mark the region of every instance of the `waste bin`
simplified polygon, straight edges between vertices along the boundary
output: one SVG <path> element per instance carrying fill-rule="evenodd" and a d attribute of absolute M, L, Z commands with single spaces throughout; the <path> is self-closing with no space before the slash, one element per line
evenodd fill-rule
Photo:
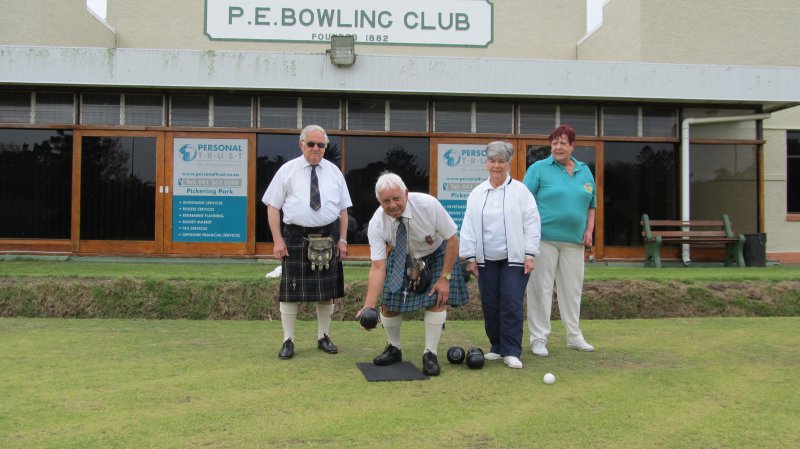
<path fill-rule="evenodd" d="M 745 234 L 744 255 L 745 265 L 748 267 L 766 267 L 766 233 L 756 233 L 754 234 Z"/>

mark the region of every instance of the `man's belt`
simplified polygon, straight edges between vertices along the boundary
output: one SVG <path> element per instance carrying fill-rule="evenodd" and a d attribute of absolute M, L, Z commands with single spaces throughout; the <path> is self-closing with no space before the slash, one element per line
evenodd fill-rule
<path fill-rule="evenodd" d="M 332 234 L 333 228 L 336 223 L 338 223 L 338 220 L 327 225 L 319 227 L 307 227 L 291 224 L 284 224 L 284 231 L 287 235 L 288 233 L 295 234 L 299 234 L 304 236 L 308 236 L 310 234 L 315 234 L 325 236 Z"/>

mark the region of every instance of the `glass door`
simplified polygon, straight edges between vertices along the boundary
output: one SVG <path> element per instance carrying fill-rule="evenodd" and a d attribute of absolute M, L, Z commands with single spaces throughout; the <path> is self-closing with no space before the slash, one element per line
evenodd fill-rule
<path fill-rule="evenodd" d="M 163 133 L 108 131 L 75 131 L 74 167 L 80 167 L 74 171 L 73 185 L 72 236 L 77 252 L 86 253 L 123 254 L 143 254 L 158 253 L 162 252 L 163 168 L 159 162 L 163 157 Z"/>

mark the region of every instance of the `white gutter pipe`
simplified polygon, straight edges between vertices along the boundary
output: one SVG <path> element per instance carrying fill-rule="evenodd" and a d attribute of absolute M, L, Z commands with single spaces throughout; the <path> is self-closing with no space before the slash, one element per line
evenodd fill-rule
<path fill-rule="evenodd" d="M 719 117 L 686 118 L 682 121 L 681 148 L 681 221 L 690 221 L 690 166 L 689 162 L 690 148 L 690 126 L 694 125 L 756 120 L 762 120 L 770 118 L 771 114 L 767 113 L 735 116 Z M 682 246 L 682 260 L 684 265 L 687 266 L 691 263 L 689 245 L 684 243 Z"/>

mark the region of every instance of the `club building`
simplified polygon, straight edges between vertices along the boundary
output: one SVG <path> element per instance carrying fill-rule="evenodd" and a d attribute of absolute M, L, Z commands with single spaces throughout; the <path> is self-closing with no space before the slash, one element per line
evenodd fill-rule
<path fill-rule="evenodd" d="M 412 190 L 435 194 L 459 223 L 468 191 L 486 177 L 482 150 L 489 141 L 508 140 L 517 148 L 511 175 L 521 180 L 528 165 L 548 154 L 547 134 L 560 123 L 577 129 L 576 157 L 589 164 L 597 180 L 598 208 L 594 257 L 607 260 L 643 260 L 640 217 L 714 219 L 727 212 L 739 234 L 767 234 L 766 258 L 783 263 L 800 263 L 800 107 L 800 48 L 795 40 L 800 3 L 795 0 L 730 0 L 723 2 L 688 0 L 606 0 L 602 24 L 587 33 L 585 0 L 204 0 L 108 0 L 106 21 L 87 10 L 84 0 L 2 2 L 0 38 L 0 254 L 30 254 L 249 257 L 271 257 L 271 240 L 260 198 L 279 165 L 299 155 L 298 133 L 307 124 L 319 124 L 329 131 L 331 143 L 326 156 L 342 167 L 354 202 L 348 236 L 353 256 L 367 258 L 366 224 L 377 206 L 373 185 L 379 173 L 387 168 L 401 175 Z M 692 249 L 692 260 L 713 259 L 714 251 Z M 663 256 L 678 259 L 679 248 L 669 248 Z"/>

